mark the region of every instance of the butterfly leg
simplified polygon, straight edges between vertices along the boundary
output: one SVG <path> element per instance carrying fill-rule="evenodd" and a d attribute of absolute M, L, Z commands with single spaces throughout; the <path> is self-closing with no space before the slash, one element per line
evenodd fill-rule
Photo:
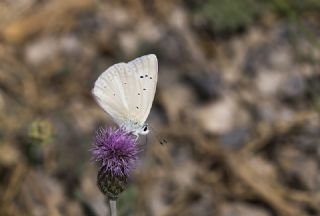
<path fill-rule="evenodd" d="M 137 138 L 135 139 L 138 140 L 139 136 L 137 132 L 133 132 L 132 135 L 133 135 Z"/>

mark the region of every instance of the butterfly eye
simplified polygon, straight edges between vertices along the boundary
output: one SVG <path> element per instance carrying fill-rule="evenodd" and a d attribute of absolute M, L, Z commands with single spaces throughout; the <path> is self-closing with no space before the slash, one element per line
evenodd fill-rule
<path fill-rule="evenodd" d="M 144 132 L 147 131 L 147 130 L 148 129 L 146 125 L 143 130 Z"/>

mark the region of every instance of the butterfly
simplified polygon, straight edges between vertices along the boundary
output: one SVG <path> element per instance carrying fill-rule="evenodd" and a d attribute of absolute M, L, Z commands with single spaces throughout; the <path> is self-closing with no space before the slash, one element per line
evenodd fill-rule
<path fill-rule="evenodd" d="M 108 113 L 119 127 L 123 128 L 137 137 L 140 135 L 138 134 L 145 135 L 150 131 L 147 123 L 145 122 L 150 112 L 154 98 L 158 76 L 158 63 L 156 55 L 150 54 L 135 59 L 127 63 L 120 63 L 112 65 L 99 76 L 94 85 L 92 92 L 97 102 L 104 111 Z"/>

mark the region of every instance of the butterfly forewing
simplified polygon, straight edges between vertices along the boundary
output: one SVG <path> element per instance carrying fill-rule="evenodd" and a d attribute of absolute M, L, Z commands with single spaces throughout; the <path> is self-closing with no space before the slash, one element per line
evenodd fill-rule
<path fill-rule="evenodd" d="M 136 104 L 135 109 L 132 113 L 133 114 L 133 118 L 137 119 L 140 123 L 144 123 L 146 120 L 150 112 L 154 97 L 156 88 L 158 72 L 158 66 L 157 59 L 155 55 L 148 55 L 136 59 L 128 63 L 130 70 L 133 71 L 134 77 L 137 84 L 136 92 L 133 91 L 129 93 L 134 95 L 128 99 L 134 104 Z"/>

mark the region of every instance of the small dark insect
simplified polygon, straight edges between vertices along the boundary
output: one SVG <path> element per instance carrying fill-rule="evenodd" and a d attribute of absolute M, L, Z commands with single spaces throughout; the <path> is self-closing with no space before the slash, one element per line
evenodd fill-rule
<path fill-rule="evenodd" d="M 137 94 L 140 95 L 140 93 Z"/>
<path fill-rule="evenodd" d="M 147 90 L 145 88 L 142 90 Z"/>
<path fill-rule="evenodd" d="M 152 79 L 152 77 L 149 78 Z"/>
<path fill-rule="evenodd" d="M 145 75 L 145 77 L 148 77 L 148 75 Z"/>
<path fill-rule="evenodd" d="M 143 78 L 143 76 L 140 76 L 140 78 Z"/>
<path fill-rule="evenodd" d="M 139 109 L 138 105 L 136 108 Z"/>
<path fill-rule="evenodd" d="M 160 141 L 161 146 L 162 145 L 167 144 L 167 140 L 164 139 Z"/>

